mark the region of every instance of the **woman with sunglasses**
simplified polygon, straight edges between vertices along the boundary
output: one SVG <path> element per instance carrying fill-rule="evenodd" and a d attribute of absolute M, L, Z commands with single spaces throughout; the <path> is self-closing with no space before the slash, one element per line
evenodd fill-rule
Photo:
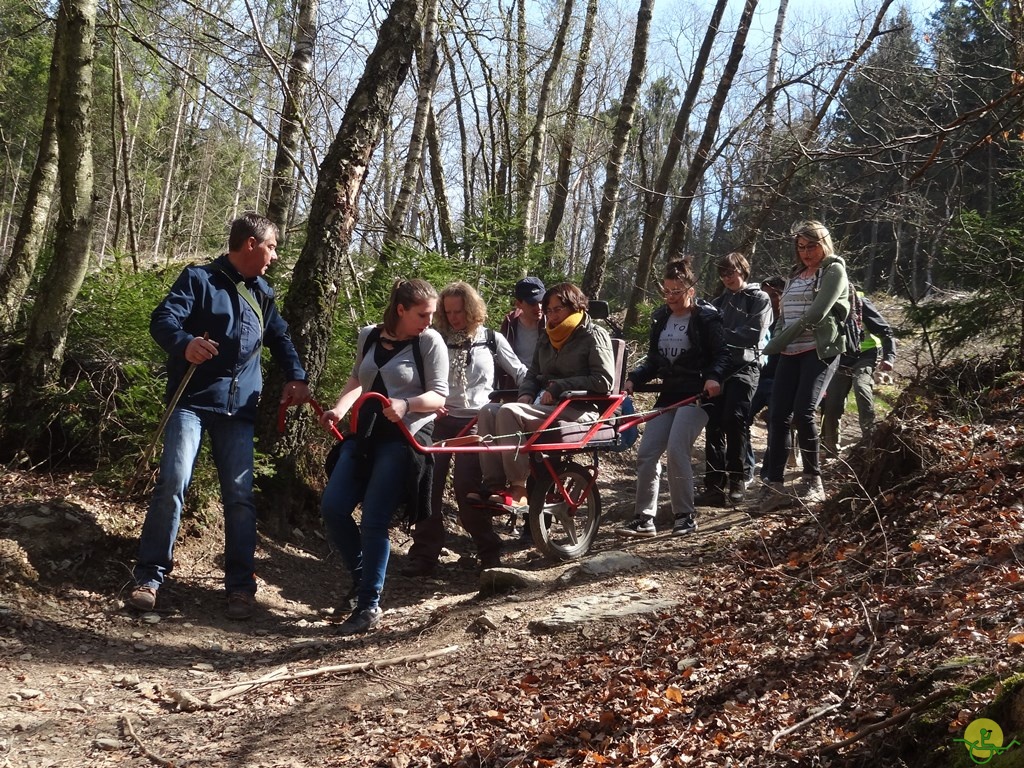
<path fill-rule="evenodd" d="M 477 428 L 481 435 L 497 435 L 499 444 L 516 444 L 522 434 L 534 432 L 555 409 L 563 392 L 583 391 L 596 395 L 608 395 L 613 385 L 615 372 L 611 339 L 607 331 L 596 325 L 587 312 L 588 299 L 576 285 L 564 282 L 547 289 L 542 300 L 545 323 L 532 363 L 519 387 L 517 401 L 501 405 L 491 404 L 481 409 Z M 502 505 L 519 514 L 527 510 L 528 504 L 526 483 L 529 475 L 529 454 L 517 451 L 484 452 L 479 455 L 483 477 L 481 492 L 467 495 L 471 501 Z M 593 419 L 597 417 L 596 407 L 566 408 L 566 418 Z"/>
<path fill-rule="evenodd" d="M 711 305 L 695 298 L 695 277 L 685 259 L 669 262 L 664 272 L 662 294 L 666 303 L 652 313 L 647 355 L 642 364 L 628 376 L 624 387 L 628 393 L 656 378 L 660 378 L 661 386 L 654 408 L 662 408 L 696 396 L 715 399 L 721 392 L 729 360 L 721 314 Z M 698 401 L 667 411 L 647 423 L 638 449 L 636 506 L 635 519 L 616 530 L 620 536 L 651 537 L 656 535 L 655 518 L 658 507 L 662 455 L 667 453 L 669 490 L 674 521 L 673 535 L 686 535 L 697 530 L 694 502 L 694 486 L 691 459 L 693 445 L 708 421 L 704 407 Z"/>
<path fill-rule="evenodd" d="M 821 503 L 825 497 L 820 468 L 820 444 L 816 412 L 845 347 L 842 327 L 849 309 L 848 279 L 844 260 L 836 254 L 829 231 L 820 221 L 808 220 L 793 227 L 795 265 L 790 274 L 780 300 L 780 310 L 771 339 L 765 348 L 765 354 L 779 353 L 769 408 L 768 478 L 760 497 L 760 512 L 764 514 L 798 501 L 805 504 Z M 784 481 L 785 464 L 791 448 L 791 426 L 797 430 L 804 474 L 791 495 L 786 492 Z"/>

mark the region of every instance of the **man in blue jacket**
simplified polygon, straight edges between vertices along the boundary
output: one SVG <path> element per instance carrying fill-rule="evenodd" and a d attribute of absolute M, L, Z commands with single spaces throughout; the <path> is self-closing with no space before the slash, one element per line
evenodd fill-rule
<path fill-rule="evenodd" d="M 228 618 L 249 619 L 255 604 L 256 513 L 253 498 L 254 452 L 254 425 L 262 384 L 260 352 L 265 343 L 287 379 L 280 402 L 295 405 L 311 399 L 306 376 L 284 321 L 276 309 L 273 291 L 262 276 L 276 259 L 277 227 L 270 219 L 248 212 L 231 224 L 228 252 L 207 265 L 187 267 L 151 315 L 150 334 L 168 354 L 168 400 L 186 378 L 187 384 L 167 422 L 159 476 L 142 529 L 129 604 L 142 611 L 154 609 L 158 591 L 173 568 L 173 551 L 185 497 L 204 431 L 208 435 L 220 482 L 225 522 L 225 582 Z"/>

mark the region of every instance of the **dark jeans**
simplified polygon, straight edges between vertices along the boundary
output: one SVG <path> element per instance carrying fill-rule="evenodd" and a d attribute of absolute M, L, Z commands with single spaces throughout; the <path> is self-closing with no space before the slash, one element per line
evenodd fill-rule
<path fill-rule="evenodd" d="M 736 372 L 724 382 L 722 393 L 708 413 L 709 418 L 706 427 L 706 459 L 705 488 L 725 488 L 730 477 L 740 480 L 746 477 L 745 467 L 747 450 L 750 443 L 749 420 L 752 400 L 759 377 L 758 367 L 753 364 Z"/>
<path fill-rule="evenodd" d="M 774 380 L 774 374 L 778 355 L 773 355 L 770 362 L 762 368 L 758 382 L 752 401 L 748 418 L 748 437 L 749 439 L 749 428 L 757 414 L 769 404 Z M 752 445 L 748 439 L 747 448 L 747 455 L 745 467 L 747 481 L 753 480 L 756 461 Z M 768 475 L 768 445 L 766 449 L 761 464 L 760 476 L 762 480 L 766 480 Z"/>
<path fill-rule="evenodd" d="M 772 482 L 784 481 L 785 462 L 791 447 L 791 426 L 797 430 L 804 475 L 820 476 L 819 453 L 820 444 L 816 414 L 818 405 L 838 364 L 838 355 L 826 361 L 819 360 L 815 349 L 796 355 L 781 355 L 776 370 L 769 409 L 768 460 L 768 479 Z"/>
<path fill-rule="evenodd" d="M 475 541 L 481 562 L 494 561 L 500 556 L 501 540 L 493 528 L 492 517 L 487 511 L 466 502 L 466 494 L 480 489 L 482 478 L 478 454 L 473 452 L 458 453 L 435 453 L 435 458 L 430 516 L 416 523 L 413 530 L 413 544 L 409 551 L 410 557 L 431 565 L 437 562 L 445 541 L 446 534 L 442 512 L 443 496 L 449 471 L 454 463 L 453 481 L 460 523 Z M 457 436 L 472 419 L 466 417 L 441 416 L 436 419 L 432 438 L 435 443 Z"/>

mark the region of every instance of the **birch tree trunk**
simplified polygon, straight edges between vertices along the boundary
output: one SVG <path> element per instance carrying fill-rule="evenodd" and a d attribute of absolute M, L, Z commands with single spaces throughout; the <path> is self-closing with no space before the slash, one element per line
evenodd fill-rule
<path fill-rule="evenodd" d="M 589 0 L 585 16 L 579 52 L 572 82 L 566 105 L 566 115 L 559 141 L 558 164 L 544 237 L 544 243 L 554 243 L 563 219 L 569 192 L 572 156 L 575 145 L 576 132 L 585 77 L 589 61 L 595 21 L 598 7 L 598 0 Z"/>
<path fill-rule="evenodd" d="M 658 236 L 663 218 L 667 190 L 678 160 L 707 65 L 727 5 L 729 0 L 717 0 L 694 65 L 690 80 L 679 110 L 653 190 L 648 197 L 643 216 L 643 228 L 635 277 L 627 307 L 624 323 L 627 328 L 634 326 L 638 319 L 638 311 L 646 296 L 647 286 L 652 272 Z"/>
<path fill-rule="evenodd" d="M 181 72 L 180 97 L 177 105 L 164 178 L 163 188 L 159 203 L 156 224 L 152 257 L 154 262 L 159 260 L 161 250 L 163 233 L 171 205 L 171 197 L 177 162 L 177 151 L 180 144 L 188 97 L 187 80 L 187 72 L 191 64 L 191 50 L 190 48 Z"/>
<path fill-rule="evenodd" d="M 671 230 L 666 249 L 668 258 L 678 258 L 684 250 L 689 232 L 690 212 L 694 195 L 705 173 L 726 100 L 744 53 L 746 40 L 758 0 L 746 0 L 733 41 L 728 60 L 711 102 L 702 135 L 677 201 L 669 218 Z"/>
<path fill-rule="evenodd" d="M 605 171 L 605 180 L 602 191 L 600 206 L 595 225 L 594 242 L 581 286 L 584 293 L 590 298 L 598 298 L 602 287 L 612 230 L 614 225 L 619 196 L 621 168 L 646 67 L 648 43 L 653 4 L 653 0 L 641 0 L 635 30 L 630 69 L 624 88 Z"/>
<path fill-rule="evenodd" d="M 375 276 L 386 271 L 390 256 L 404 230 L 414 194 L 421 176 L 423 150 L 425 146 L 426 131 L 429 112 L 440 67 L 436 49 L 438 0 L 428 0 L 423 10 L 422 39 L 417 54 L 419 81 L 416 110 L 399 191 L 389 217 L 380 259 L 374 271 Z"/>
<path fill-rule="evenodd" d="M 337 134 L 321 164 L 311 205 L 306 241 L 294 269 L 292 283 L 282 311 L 314 389 L 326 367 L 340 285 L 348 280 L 346 256 L 359 211 L 358 205 L 369 162 L 389 116 L 396 95 L 407 75 L 420 32 L 416 0 L 394 0 L 380 29 L 377 44 L 369 56 L 362 75 L 348 103 Z M 267 444 L 277 440 L 280 513 L 288 513 L 290 505 L 301 508 L 312 492 L 297 479 L 295 461 L 310 419 L 291 419 L 289 432 L 279 440 L 274 427 L 277 405 L 277 395 L 283 384 L 281 371 L 274 365 L 268 375 L 261 410 L 261 433 Z M 325 398 L 334 393 L 322 393 Z"/>
<path fill-rule="evenodd" d="M 318 12 L 318 0 L 298 0 L 297 28 L 293 53 L 289 63 L 274 166 L 266 215 L 279 226 L 282 245 L 286 242 L 290 215 L 296 192 L 296 172 L 300 141 L 304 128 L 303 106 L 309 91 L 316 37 Z"/>
<path fill-rule="evenodd" d="M 775 122 L 775 107 L 777 96 L 775 89 L 778 73 L 778 64 L 785 24 L 785 19 L 788 8 L 788 0 L 780 0 L 776 18 L 765 81 L 765 97 L 763 110 L 764 118 L 753 163 L 752 186 L 750 194 L 751 202 L 756 206 L 765 195 L 768 170 L 771 160 Z M 760 231 L 757 231 L 750 241 L 749 257 L 755 253 Z"/>
<path fill-rule="evenodd" d="M 554 39 L 552 51 L 542 81 L 535 107 L 536 116 L 530 140 L 530 151 L 523 190 L 521 209 L 522 226 L 521 245 L 524 256 L 531 239 L 531 230 L 536 202 L 538 181 L 540 177 L 543 153 L 546 137 L 548 104 L 553 84 L 561 63 L 575 0 L 564 0 L 563 14 Z"/>
<path fill-rule="evenodd" d="M 43 244 L 56 181 L 58 160 L 57 119 L 61 80 L 61 48 L 68 24 L 66 5 L 61 3 L 58 10 L 49 75 L 47 102 L 40 136 L 39 147 L 11 253 L 0 273 L 0 334 L 13 329 L 35 271 L 37 260 Z"/>
<path fill-rule="evenodd" d="M 54 256 L 41 284 L 38 298 L 33 306 L 29 328 L 26 338 L 16 402 L 32 402 L 32 392 L 58 380 L 72 307 L 80 289 L 89 262 L 93 215 L 93 161 L 91 149 L 92 129 L 91 124 L 96 0 L 61 0 L 61 11 L 66 17 L 63 34 L 58 30 L 55 51 L 60 50 L 61 72 L 56 127 L 59 158 L 58 165 L 60 208 L 55 230 Z"/>

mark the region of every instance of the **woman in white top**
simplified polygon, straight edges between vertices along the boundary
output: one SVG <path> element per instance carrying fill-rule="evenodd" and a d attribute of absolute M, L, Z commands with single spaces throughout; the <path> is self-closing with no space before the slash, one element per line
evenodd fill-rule
<path fill-rule="evenodd" d="M 449 284 L 440 292 L 440 311 L 435 315 L 434 326 L 446 343 L 449 359 L 449 394 L 435 421 L 433 439 L 438 441 L 455 437 L 475 418 L 495 387 L 497 368 L 502 370 L 518 385 L 523 379 L 527 370 L 503 335 L 486 328 L 487 311 L 483 300 L 471 285 L 462 281 Z M 454 488 L 460 521 L 477 546 L 479 563 L 483 569 L 499 565 L 501 541 L 492 526 L 492 513 L 468 502 L 464 496 L 480 487 L 482 477 L 477 453 L 454 453 Z M 445 538 L 442 502 L 453 454 L 439 453 L 435 455 L 430 516 L 416 523 L 408 563 L 402 571 L 403 575 L 414 577 L 431 576 L 436 566 Z"/>

